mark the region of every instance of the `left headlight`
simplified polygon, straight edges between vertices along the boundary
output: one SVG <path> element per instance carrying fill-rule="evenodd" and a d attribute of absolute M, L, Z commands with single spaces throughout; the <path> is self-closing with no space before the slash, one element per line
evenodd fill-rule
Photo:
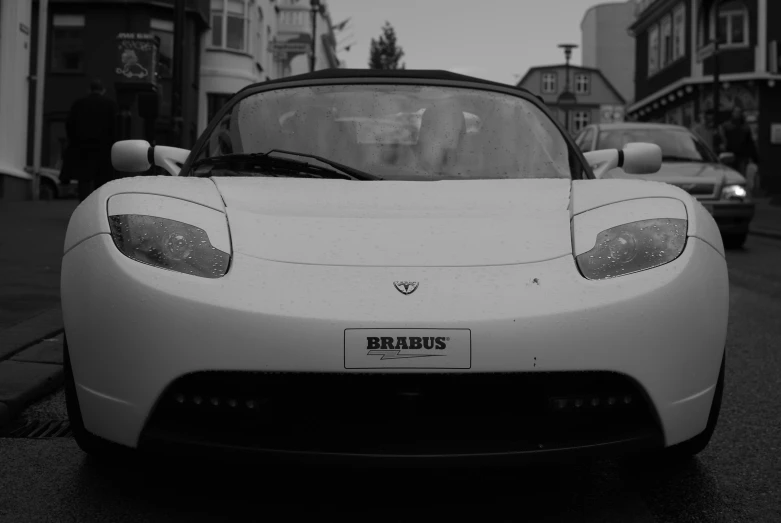
<path fill-rule="evenodd" d="M 227 273 L 231 259 L 230 234 L 226 215 L 218 210 L 199 204 L 176 198 L 150 194 L 124 193 L 110 197 L 107 203 L 109 228 L 115 245 L 122 254 L 136 261 L 160 268 L 205 278 L 220 278 Z"/>
<path fill-rule="evenodd" d="M 747 192 L 744 186 L 736 184 L 728 185 L 723 187 L 721 195 L 721 199 L 726 200 L 736 200 L 743 201 L 747 196 Z"/>
<path fill-rule="evenodd" d="M 144 215 L 128 214 L 109 216 L 111 234 L 117 248 L 126 256 L 137 261 L 162 268 L 206 278 L 219 278 L 226 274 L 230 260 L 229 254 L 212 246 L 207 234 L 203 229 L 181 222 L 169 219 Z"/>
<path fill-rule="evenodd" d="M 606 279 L 634 273 L 666 264 L 676 259 L 682 253 L 686 243 L 687 233 L 687 219 L 647 219 L 624 224 L 604 230 L 598 234 L 595 246 L 590 250 L 581 254 L 576 257 L 578 267 L 585 278 L 592 280 Z"/>

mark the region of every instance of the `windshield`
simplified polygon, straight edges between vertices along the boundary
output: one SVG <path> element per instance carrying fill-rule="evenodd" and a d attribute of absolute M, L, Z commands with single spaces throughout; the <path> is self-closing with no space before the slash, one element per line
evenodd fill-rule
<path fill-rule="evenodd" d="M 233 106 L 209 135 L 196 160 L 281 150 L 320 156 L 385 180 L 481 179 L 492 178 L 571 178 L 569 149 L 566 140 L 547 115 L 528 101 L 512 95 L 472 89 L 405 85 L 337 85 L 281 89 L 250 95 Z M 209 176 L 244 176 L 265 175 L 262 164 L 239 170 L 227 161 L 210 170 Z"/>
<path fill-rule="evenodd" d="M 599 135 L 598 149 L 622 149 L 627 143 L 636 142 L 643 142 L 656 144 L 661 148 L 663 161 L 670 161 L 716 163 L 717 159 L 714 154 L 702 141 L 689 131 L 681 129 L 668 129 L 628 128 L 618 130 L 602 131 Z"/>

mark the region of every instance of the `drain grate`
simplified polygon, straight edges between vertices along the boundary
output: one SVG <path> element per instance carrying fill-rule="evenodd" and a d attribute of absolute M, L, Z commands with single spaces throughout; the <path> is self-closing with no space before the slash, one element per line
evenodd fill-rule
<path fill-rule="evenodd" d="M 73 435 L 68 420 L 24 420 L 4 430 L 0 431 L 0 437 L 7 438 L 30 438 L 34 439 L 51 438 L 72 437 Z"/>

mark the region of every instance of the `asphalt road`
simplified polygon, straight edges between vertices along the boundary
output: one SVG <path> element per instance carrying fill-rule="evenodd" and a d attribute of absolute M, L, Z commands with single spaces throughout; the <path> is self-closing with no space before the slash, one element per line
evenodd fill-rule
<path fill-rule="evenodd" d="M 732 286 L 726 386 L 722 413 L 712 444 L 695 460 L 677 469 L 657 464 L 602 461 L 589 464 L 534 467 L 498 472 L 453 472 L 436 475 L 405 471 L 397 472 L 315 471 L 297 468 L 282 472 L 255 467 L 217 467 L 194 464 L 182 469 L 163 465 L 136 464 L 125 468 L 106 469 L 85 457 L 70 438 L 0 440 L 0 521 L 88 522 L 296 520 L 315 517 L 320 520 L 359 519 L 378 521 L 444 520 L 449 519 L 484 521 L 629 522 L 781 522 L 781 346 L 781 241 L 751 237 L 743 251 L 728 253 Z M 29 408 L 24 415 L 30 418 L 53 419 L 65 417 L 61 391 Z"/>

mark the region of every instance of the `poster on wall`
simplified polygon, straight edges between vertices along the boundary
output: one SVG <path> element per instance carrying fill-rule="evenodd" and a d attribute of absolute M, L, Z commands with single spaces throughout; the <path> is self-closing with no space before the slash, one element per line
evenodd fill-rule
<path fill-rule="evenodd" d="M 725 113 L 730 112 L 736 103 L 740 106 L 747 112 L 757 111 L 759 103 L 757 89 L 749 87 L 743 84 L 731 84 L 728 88 L 722 87 L 719 94 L 720 102 L 720 112 Z M 703 110 L 713 109 L 713 89 L 708 86 L 701 89 L 700 100 L 700 105 Z"/>

